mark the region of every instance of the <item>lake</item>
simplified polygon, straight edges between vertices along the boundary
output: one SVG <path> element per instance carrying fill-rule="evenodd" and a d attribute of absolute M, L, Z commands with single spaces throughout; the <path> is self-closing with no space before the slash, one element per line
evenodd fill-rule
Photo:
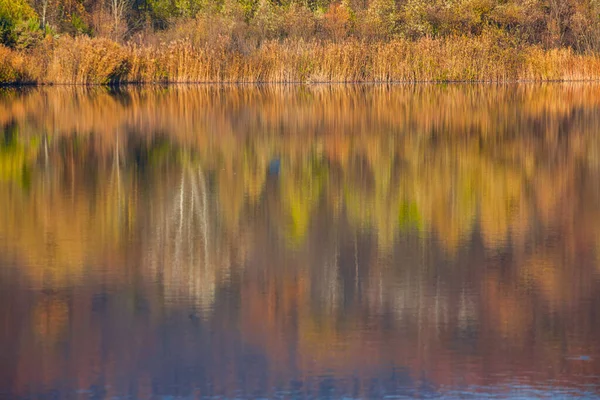
<path fill-rule="evenodd" d="M 31 399 L 143 399 L 262 398 L 292 399 L 449 398 L 600 398 L 600 84 L 503 85 L 146 86 L 115 89 L 59 86 L 0 90 L 0 398 Z"/>

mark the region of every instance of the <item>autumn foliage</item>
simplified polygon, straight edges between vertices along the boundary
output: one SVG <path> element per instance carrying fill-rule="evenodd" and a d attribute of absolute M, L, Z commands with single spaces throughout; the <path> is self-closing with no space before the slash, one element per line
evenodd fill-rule
<path fill-rule="evenodd" d="M 114 84 L 128 82 L 365 82 L 565 80 L 594 80 L 599 78 L 600 22 L 596 3 L 581 0 L 524 2 L 491 0 L 424 1 L 420 0 L 317 1 L 306 4 L 293 1 L 251 0 L 227 0 L 215 3 L 192 0 L 183 2 L 123 0 L 91 1 L 65 0 L 0 1 L 0 83 L 25 83 Z"/>

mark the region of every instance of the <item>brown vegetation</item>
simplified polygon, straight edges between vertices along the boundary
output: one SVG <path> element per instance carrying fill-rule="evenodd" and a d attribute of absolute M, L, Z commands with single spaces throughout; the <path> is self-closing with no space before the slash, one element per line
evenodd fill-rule
<path fill-rule="evenodd" d="M 477 38 L 458 36 L 441 39 L 422 38 L 416 41 L 398 39 L 388 42 L 370 43 L 353 38 L 340 42 L 294 41 L 268 41 L 246 54 L 235 52 L 223 47 L 197 47 L 188 38 L 157 45 L 121 45 L 106 39 L 78 38 L 63 37 L 32 53 L 21 53 L 0 46 L 0 81 L 6 83 L 77 84 L 240 82 L 276 82 L 281 83 L 306 82 L 430 82 L 473 81 L 486 82 L 600 80 L 600 57 L 592 54 L 578 54 L 569 48 L 545 50 L 537 46 L 515 47 L 503 44 L 500 38 L 490 35 Z"/>
<path fill-rule="evenodd" d="M 305 4 L 293 1 L 251 0 L 229 0 L 218 3 L 191 0 L 187 2 L 122 0 L 99 1 L 59 0 L 0 0 L 0 83 L 88 84 L 207 82 L 426 82 L 471 81 L 502 82 L 507 81 L 596 80 L 600 78 L 600 33 L 599 6 L 584 0 L 547 1 L 535 0 L 527 2 L 488 0 L 425 1 L 419 0 L 323 1 Z"/>

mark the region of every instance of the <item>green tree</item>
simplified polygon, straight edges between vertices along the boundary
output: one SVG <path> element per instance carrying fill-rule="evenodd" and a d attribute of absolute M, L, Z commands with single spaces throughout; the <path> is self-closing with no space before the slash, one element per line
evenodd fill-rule
<path fill-rule="evenodd" d="M 18 38 L 16 30 L 17 26 L 28 23 L 28 21 L 37 21 L 38 19 L 37 15 L 32 7 L 24 0 L 0 0 L 0 43 L 7 45 L 12 46 L 16 43 Z"/>

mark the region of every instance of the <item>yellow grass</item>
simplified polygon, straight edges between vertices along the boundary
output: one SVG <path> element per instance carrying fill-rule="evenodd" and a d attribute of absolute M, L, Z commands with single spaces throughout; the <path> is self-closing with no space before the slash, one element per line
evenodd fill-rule
<path fill-rule="evenodd" d="M 27 72 L 27 57 L 17 53 L 1 45 L 0 46 L 0 84 L 7 83 L 29 83 L 34 80 Z"/>
<path fill-rule="evenodd" d="M 64 37 L 45 44 L 33 52 L 21 53 L 0 46 L 0 83 L 79 84 L 162 83 L 205 82 L 217 83 L 226 82 L 436 82 L 462 81 L 501 82 L 524 80 L 541 81 L 600 80 L 600 54 L 578 54 L 569 49 L 544 50 L 540 47 L 507 44 L 491 36 L 470 37 L 456 36 L 442 39 L 425 38 L 415 41 L 400 39 L 373 43 L 352 39 L 340 42 L 296 41 L 266 41 L 251 51 L 242 52 L 218 45 L 193 46 L 190 40 L 182 39 L 152 46 L 120 45 L 107 39 L 77 38 Z"/>

